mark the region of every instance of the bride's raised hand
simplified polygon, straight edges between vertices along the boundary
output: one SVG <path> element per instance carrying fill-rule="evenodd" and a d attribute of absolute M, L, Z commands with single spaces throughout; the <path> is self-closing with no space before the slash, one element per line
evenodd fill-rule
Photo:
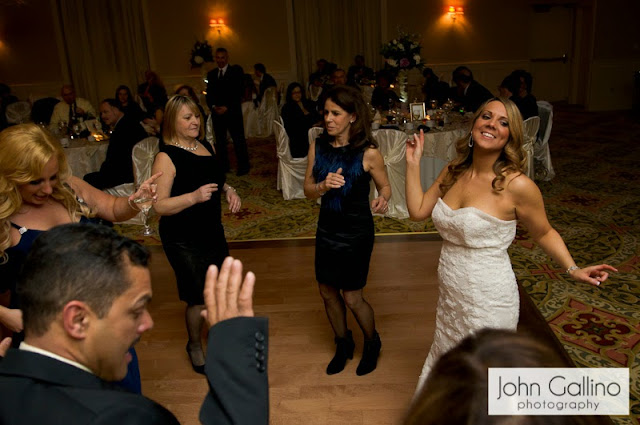
<path fill-rule="evenodd" d="M 421 129 L 419 133 L 412 136 L 414 137 L 407 139 L 406 150 L 406 160 L 407 164 L 419 164 L 421 158 L 423 154 L 424 144 L 424 131 Z"/>

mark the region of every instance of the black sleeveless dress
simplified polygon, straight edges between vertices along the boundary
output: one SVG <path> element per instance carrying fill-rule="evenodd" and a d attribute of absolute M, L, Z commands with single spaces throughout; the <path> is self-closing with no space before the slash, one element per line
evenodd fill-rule
<path fill-rule="evenodd" d="M 171 197 L 193 192 L 204 184 L 217 183 L 219 190 L 212 193 L 211 199 L 205 202 L 196 204 L 173 215 L 161 217 L 159 231 L 165 253 L 175 273 L 180 299 L 191 305 L 203 305 L 203 293 L 205 276 L 209 265 L 214 264 L 220 267 L 224 259 L 228 254 L 228 247 L 221 221 L 221 204 L 222 188 L 225 182 L 225 176 L 210 144 L 206 142 L 201 144 L 210 152 L 212 156 L 199 156 L 175 146 L 161 144 L 160 151 L 167 154 L 176 168 L 176 173 L 171 190 Z"/>
<path fill-rule="evenodd" d="M 342 167 L 345 184 L 341 189 L 332 189 L 325 193 L 322 198 L 316 236 L 315 268 L 316 280 L 321 283 L 345 290 L 358 290 L 365 286 L 369 269 L 369 264 L 374 242 L 374 225 L 369 203 L 370 181 L 371 177 L 363 168 L 364 150 L 354 152 L 349 146 L 336 148 L 325 142 L 317 141 L 313 174 L 317 182 L 324 181 L 329 171 L 333 172 Z"/>

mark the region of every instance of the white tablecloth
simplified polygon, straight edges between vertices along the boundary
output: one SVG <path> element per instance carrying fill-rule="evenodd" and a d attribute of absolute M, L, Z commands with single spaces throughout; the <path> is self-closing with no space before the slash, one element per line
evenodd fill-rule
<path fill-rule="evenodd" d="M 449 126 L 445 126 L 443 130 L 432 130 L 425 134 L 425 142 L 422 161 L 421 159 L 421 182 L 423 191 L 426 191 L 433 183 L 443 168 L 452 160 L 456 157 L 455 144 L 458 140 L 464 136 L 468 130 L 467 124 L 460 121 Z"/>
<path fill-rule="evenodd" d="M 108 146 L 108 141 L 102 141 L 98 142 L 85 139 L 76 139 L 70 141 L 69 146 L 64 149 L 68 163 L 73 175 L 82 179 L 84 175 L 99 170 L 101 165 L 105 159 Z"/>

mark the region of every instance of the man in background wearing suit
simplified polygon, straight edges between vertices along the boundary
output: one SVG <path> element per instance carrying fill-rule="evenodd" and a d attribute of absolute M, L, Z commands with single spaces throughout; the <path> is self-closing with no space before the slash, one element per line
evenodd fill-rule
<path fill-rule="evenodd" d="M 148 136 L 146 132 L 136 117 L 129 116 L 122 111 L 121 107 L 115 99 L 106 99 L 101 102 L 99 109 L 102 120 L 113 129 L 110 138 L 105 160 L 98 171 L 84 175 L 84 180 L 100 190 L 110 188 L 121 184 L 134 182 L 132 155 L 133 147 L 140 141 Z"/>
<path fill-rule="evenodd" d="M 256 99 L 258 106 L 261 101 L 267 88 L 272 87 L 277 87 L 277 84 L 275 80 L 271 75 L 267 73 L 265 65 L 261 63 L 254 64 L 254 74 L 256 78 L 259 82 L 258 91 L 258 96 Z"/>
<path fill-rule="evenodd" d="M 125 376 L 130 358 L 128 351 L 154 323 L 146 307 L 153 296 L 148 265 L 149 253 L 146 248 L 105 226 L 77 223 L 56 227 L 38 237 L 25 263 L 18 288 L 23 310 L 25 338 L 18 349 L 10 349 L 0 363 L 0 424 L 9 425 L 89 424 L 178 424 L 177 419 L 167 409 L 145 397 L 119 389 L 105 381 L 117 381 Z M 205 303 L 204 318 L 210 326 L 206 370 L 210 391 L 203 403 L 200 419 L 204 424 L 268 424 L 267 319 L 253 317 L 252 298 L 255 276 L 250 272 L 242 279 L 242 263 L 228 256 L 219 271 L 212 265 L 207 273 L 204 294 Z"/>
<path fill-rule="evenodd" d="M 453 71 L 452 80 L 455 86 L 451 87 L 451 98 L 458 103 L 468 112 L 474 112 L 486 101 L 494 97 L 490 91 L 475 80 L 471 71 L 467 66 L 460 66 Z"/>
<path fill-rule="evenodd" d="M 243 81 L 243 69 L 237 65 L 228 65 L 228 51 L 224 48 L 217 48 L 215 55 L 215 60 L 218 67 L 207 74 L 207 92 L 206 99 L 210 109 L 216 141 L 216 151 L 225 172 L 229 172 L 229 163 L 227 149 L 227 130 L 231 135 L 238 164 L 237 176 L 248 174 L 250 169 L 248 151 L 244 131 L 241 103 L 244 90 Z"/>

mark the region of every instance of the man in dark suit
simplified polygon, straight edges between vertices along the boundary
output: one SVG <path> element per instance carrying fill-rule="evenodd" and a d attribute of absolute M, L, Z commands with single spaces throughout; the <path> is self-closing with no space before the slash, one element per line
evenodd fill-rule
<path fill-rule="evenodd" d="M 473 79 L 473 75 L 470 69 L 465 66 L 460 66 L 453 71 L 452 79 L 455 86 L 451 88 L 451 99 L 460 104 L 467 112 L 474 112 L 485 102 L 495 96 L 489 90 Z"/>
<path fill-rule="evenodd" d="M 152 296 L 147 249 L 104 226 L 77 223 L 54 228 L 38 237 L 25 263 L 18 289 L 22 302 L 25 338 L 18 349 L 10 349 L 0 364 L 0 423 L 7 425 L 88 424 L 178 424 L 177 420 L 167 409 L 147 398 L 117 388 L 106 382 L 123 379 L 131 358 L 128 351 L 154 323 L 146 307 Z M 267 318 L 253 318 L 252 299 L 255 276 L 250 272 L 242 279 L 242 263 L 228 256 L 219 272 L 213 265 L 207 273 L 204 295 L 206 320 L 210 326 L 206 370 L 210 391 L 203 403 L 200 418 L 203 424 L 268 424 Z"/>
<path fill-rule="evenodd" d="M 149 136 L 136 118 L 125 115 L 116 99 L 106 99 L 101 102 L 99 110 L 102 120 L 113 129 L 107 151 L 106 157 L 99 171 L 85 175 L 83 179 L 98 189 L 110 188 L 120 184 L 134 182 L 132 152 L 134 145 Z"/>
<path fill-rule="evenodd" d="M 259 80 L 259 91 L 258 96 L 256 99 L 258 105 L 261 101 L 267 88 L 272 87 L 277 87 L 277 84 L 275 80 L 271 75 L 267 73 L 265 65 L 261 63 L 254 64 L 254 73 L 255 77 Z"/>
<path fill-rule="evenodd" d="M 244 90 L 243 81 L 243 69 L 237 65 L 228 65 L 228 51 L 224 48 L 217 48 L 215 55 L 215 60 L 218 67 L 207 74 L 207 92 L 206 99 L 211 111 L 211 115 L 216 141 L 216 152 L 226 173 L 229 169 L 229 163 L 227 149 L 227 130 L 231 135 L 238 164 L 237 175 L 246 175 L 250 169 L 248 151 L 244 131 L 241 103 Z"/>

